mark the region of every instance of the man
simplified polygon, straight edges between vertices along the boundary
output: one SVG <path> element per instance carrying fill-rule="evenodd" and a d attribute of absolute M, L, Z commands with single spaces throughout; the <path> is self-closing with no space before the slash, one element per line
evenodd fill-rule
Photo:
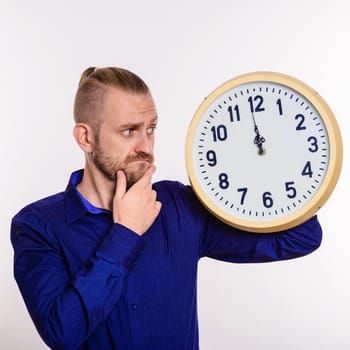
<path fill-rule="evenodd" d="M 140 349 L 145 350 L 198 349 L 198 328 L 196 295 L 197 265 L 200 258 L 206 256 L 230 262 L 262 262 L 293 258 L 310 253 L 320 245 L 321 229 L 315 217 L 296 228 L 281 233 L 265 235 L 239 231 L 218 221 L 203 208 L 189 187 L 176 182 L 164 181 L 152 185 L 154 133 L 157 123 L 157 112 L 147 85 L 133 73 L 119 68 L 89 68 L 83 73 L 76 96 L 74 108 L 75 123 L 74 137 L 86 156 L 85 168 L 72 174 L 67 190 L 24 207 L 13 219 L 11 236 L 15 254 L 15 276 L 29 312 L 43 340 L 54 349 Z"/>

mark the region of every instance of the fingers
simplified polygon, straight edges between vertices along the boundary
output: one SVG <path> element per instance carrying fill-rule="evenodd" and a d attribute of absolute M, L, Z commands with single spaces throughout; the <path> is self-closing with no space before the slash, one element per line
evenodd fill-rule
<path fill-rule="evenodd" d="M 162 205 L 163 204 L 159 201 L 156 201 L 155 204 L 155 211 L 156 215 L 154 216 L 158 216 L 159 213 L 161 209 Z"/>
<path fill-rule="evenodd" d="M 121 170 L 119 170 L 118 169 L 117 174 L 116 190 L 115 195 L 116 197 L 121 198 L 125 194 L 127 186 L 127 181 L 125 173 Z"/>
<path fill-rule="evenodd" d="M 155 170 L 155 166 L 151 166 L 136 183 L 127 190 L 127 181 L 125 173 L 122 171 L 117 171 L 117 181 L 115 195 L 113 202 L 113 218 L 114 222 L 124 225 L 140 235 L 144 234 L 153 223 L 160 211 L 162 206 L 160 202 L 157 199 L 157 192 L 152 187 L 152 176 Z"/>
<path fill-rule="evenodd" d="M 154 201 L 156 201 L 157 196 L 157 192 L 154 190 L 152 190 L 151 193 L 151 199 Z"/>
<path fill-rule="evenodd" d="M 152 182 L 151 184 L 152 177 L 156 169 L 154 165 L 153 165 L 149 167 L 144 174 L 134 185 L 139 186 L 146 189 L 152 187 Z"/>
<path fill-rule="evenodd" d="M 132 187 L 140 188 L 148 190 L 152 190 L 152 184 L 151 180 L 156 168 L 153 164 L 152 166 L 151 166 L 147 169 L 143 175 Z M 120 198 L 125 195 L 125 194 L 127 190 L 127 179 L 126 175 L 123 170 L 118 170 L 117 173 L 116 189 L 115 194 L 116 197 Z"/>

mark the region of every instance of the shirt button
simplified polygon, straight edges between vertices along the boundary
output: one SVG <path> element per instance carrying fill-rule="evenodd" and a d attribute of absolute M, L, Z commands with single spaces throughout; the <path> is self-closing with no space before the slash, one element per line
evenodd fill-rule
<path fill-rule="evenodd" d="M 133 304 L 132 307 L 133 310 L 136 310 L 137 309 L 137 305 L 135 304 Z"/>

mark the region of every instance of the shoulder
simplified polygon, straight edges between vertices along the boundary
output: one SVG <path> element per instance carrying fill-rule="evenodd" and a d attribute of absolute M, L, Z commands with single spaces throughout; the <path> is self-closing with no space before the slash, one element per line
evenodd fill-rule
<path fill-rule="evenodd" d="M 154 187 L 157 192 L 159 200 L 167 200 L 171 199 L 176 201 L 187 200 L 195 200 L 195 196 L 191 187 L 180 182 L 176 181 L 165 180 L 155 183 Z"/>
<path fill-rule="evenodd" d="M 207 215 L 207 211 L 198 199 L 190 185 L 186 185 L 180 182 L 176 181 L 168 181 L 161 181 L 154 184 L 154 187 L 157 193 L 158 200 L 162 202 L 162 207 L 166 210 L 174 210 L 183 217 L 188 219 L 198 217 L 203 217 L 203 215 Z"/>
<path fill-rule="evenodd" d="M 185 189 L 191 186 L 185 185 L 184 184 L 178 181 L 168 180 L 164 180 L 154 183 L 154 187 L 159 191 L 163 191 L 163 190 L 167 191 L 169 190 L 173 191 Z"/>
<path fill-rule="evenodd" d="M 37 221 L 41 219 L 43 220 L 47 217 L 56 216 L 64 210 L 64 192 L 59 192 L 61 193 L 54 194 L 41 199 L 31 203 L 27 205 L 18 212 L 13 218 L 13 222 L 20 222 Z"/>

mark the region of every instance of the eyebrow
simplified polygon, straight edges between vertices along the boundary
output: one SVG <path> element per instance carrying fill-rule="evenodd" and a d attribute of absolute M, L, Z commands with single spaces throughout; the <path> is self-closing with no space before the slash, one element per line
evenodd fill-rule
<path fill-rule="evenodd" d="M 137 128 L 143 125 L 145 123 L 143 122 L 136 122 L 134 123 L 129 123 L 123 124 L 118 127 L 118 129 L 122 130 L 129 129 Z M 158 121 L 158 116 L 155 116 L 150 122 L 150 124 L 156 124 Z"/>

